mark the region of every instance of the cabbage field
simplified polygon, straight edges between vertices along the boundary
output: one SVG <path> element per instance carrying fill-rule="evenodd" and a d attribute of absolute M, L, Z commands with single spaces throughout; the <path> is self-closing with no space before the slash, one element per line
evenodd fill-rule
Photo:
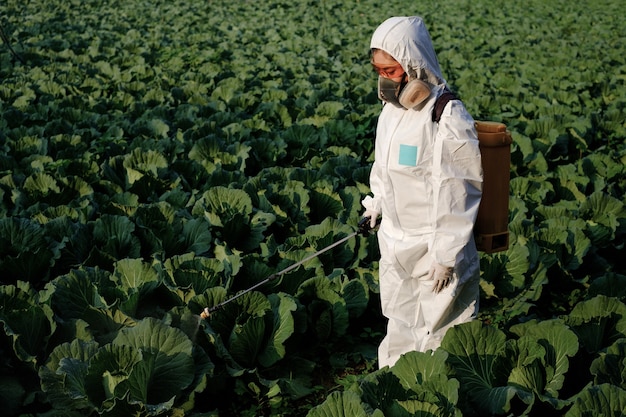
<path fill-rule="evenodd" d="M 625 416 L 626 405 L 626 33 L 622 1 L 615 0 L 441 1 L 308 0 L 4 0 L 0 5 L 0 405 L 3 416 L 73 417 L 184 416 L 430 417 L 507 416 Z M 289 266 L 354 233 L 362 212 L 360 201 L 367 193 L 377 113 L 376 76 L 369 63 L 369 39 L 376 26 L 391 15 L 422 15 L 430 30 L 445 78 L 476 119 L 504 122 L 512 134 L 509 213 L 510 246 L 506 251 L 481 255 L 481 308 L 478 320 L 450 329 L 437 351 L 408 353 L 393 367 L 378 370 L 375 351 L 386 326 L 379 309 L 376 236 L 359 234 L 290 270 Z M 263 283 L 226 304 L 220 304 L 259 283 Z M 204 320 L 202 310 L 220 305 Z"/>

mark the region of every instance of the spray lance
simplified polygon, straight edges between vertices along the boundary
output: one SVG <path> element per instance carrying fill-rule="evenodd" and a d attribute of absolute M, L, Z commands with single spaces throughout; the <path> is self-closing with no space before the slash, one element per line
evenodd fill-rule
<path fill-rule="evenodd" d="M 200 315 L 203 320 L 209 318 L 212 313 L 220 309 L 225 305 L 231 302 L 249 292 L 272 281 L 293 270 L 310 260 L 315 258 L 324 253 L 338 246 L 359 234 L 366 235 L 373 232 L 373 230 L 370 225 L 370 217 L 363 217 L 358 223 L 358 229 L 345 237 L 295 263 L 284 269 L 276 273 L 272 274 L 265 279 L 242 291 L 230 298 L 210 308 L 206 307 Z M 378 225 L 381 219 L 377 219 L 376 227 Z"/>

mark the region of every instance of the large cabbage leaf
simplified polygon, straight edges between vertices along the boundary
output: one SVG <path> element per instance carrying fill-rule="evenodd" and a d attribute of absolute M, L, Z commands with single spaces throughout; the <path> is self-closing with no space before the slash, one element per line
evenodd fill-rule
<path fill-rule="evenodd" d="M 384 416 L 398 416 L 433 415 L 445 417 L 457 417 L 461 414 L 453 405 L 448 403 L 441 393 L 425 389 L 418 392 L 405 389 L 395 375 L 384 369 L 363 379 L 357 388 L 361 393 L 361 400 L 372 409 L 381 411 Z"/>
<path fill-rule="evenodd" d="M 180 294 L 182 299 L 200 294 L 210 288 L 220 286 L 228 288 L 230 284 L 231 275 L 226 268 L 223 261 L 215 258 L 200 257 L 190 253 L 185 255 L 175 256 L 166 260 L 163 265 L 170 279 L 165 281 L 172 289 Z"/>
<path fill-rule="evenodd" d="M 578 303 L 573 309 L 568 316 L 565 317 L 565 321 L 578 336 L 580 344 L 590 353 L 595 353 L 611 345 L 617 340 L 626 336 L 626 305 L 615 298 L 610 298 L 602 295 L 598 295 L 592 299 Z"/>
<path fill-rule="evenodd" d="M 565 415 L 565 417 L 609 416 L 622 416 L 626 407 L 626 390 L 616 386 L 608 384 L 601 384 L 588 387 L 581 392 L 577 397 L 574 403 Z"/>
<path fill-rule="evenodd" d="M 256 362 L 258 357 L 262 351 L 266 332 L 266 322 L 264 317 L 252 316 L 244 321 L 235 325 L 232 330 L 228 342 L 228 350 L 235 360 L 240 364 L 248 368 L 253 368 Z"/>
<path fill-rule="evenodd" d="M 76 339 L 71 342 L 67 342 L 56 346 L 50 355 L 46 364 L 39 369 L 42 390 L 46 393 L 48 399 L 54 408 L 64 410 L 84 410 L 88 414 L 101 405 L 91 402 L 85 384 L 85 379 L 88 372 L 89 360 L 98 352 L 98 344 L 93 341 L 88 342 Z"/>
<path fill-rule="evenodd" d="M 341 293 L 341 289 L 336 287 L 330 280 L 323 276 L 318 276 L 305 281 L 298 290 L 296 297 L 300 300 L 302 304 L 307 306 L 307 318 L 310 328 L 314 330 L 314 335 L 318 341 L 325 341 L 337 337 L 343 336 L 347 331 L 349 324 L 349 313 L 346 302 Z"/>
<path fill-rule="evenodd" d="M 370 299 L 369 288 L 365 278 L 359 278 L 349 279 L 345 276 L 340 275 L 334 279 L 341 288 L 341 294 L 345 301 L 350 318 L 360 317 L 366 310 L 369 304 Z"/>
<path fill-rule="evenodd" d="M 274 184 L 269 183 L 266 188 L 262 191 L 264 196 L 268 201 L 272 208 L 277 218 L 278 223 L 293 226 L 296 232 L 302 231 L 309 223 L 307 216 L 310 211 L 309 203 L 310 199 L 309 191 L 302 182 L 289 179 L 286 181 Z"/>
<path fill-rule="evenodd" d="M 511 317 L 528 314 L 537 303 L 543 293 L 543 286 L 549 283 L 548 276 L 549 268 L 542 259 L 538 264 L 537 268 L 532 274 L 528 283 L 524 289 L 511 299 L 504 299 L 500 308 Z M 554 263 L 549 258 L 548 263 Z"/>
<path fill-rule="evenodd" d="M 436 400 L 433 405 L 436 405 L 440 414 L 453 416 L 458 414 L 456 407 L 458 401 L 459 385 L 459 381 L 451 377 L 451 370 L 446 361 L 448 357 L 447 352 L 441 348 L 435 351 L 419 352 L 415 351 L 404 354 L 398 360 L 390 369 L 393 374 L 397 376 L 401 384 L 408 389 L 419 395 L 425 392 L 432 394 L 431 398 Z M 423 395 L 420 398 L 425 399 Z"/>
<path fill-rule="evenodd" d="M 89 397 L 91 403 L 101 408 L 109 407 L 111 400 L 125 398 L 126 392 L 123 382 L 128 380 L 136 364 L 143 360 L 143 356 L 140 350 L 130 346 L 108 344 L 100 348 L 90 360 L 87 371 L 84 377 L 85 390 Z"/>
<path fill-rule="evenodd" d="M 472 404 L 485 414 L 503 414 L 512 410 L 514 398 L 518 397 L 524 404 L 532 404 L 532 395 L 525 389 L 516 387 L 507 383 L 509 376 L 510 369 L 506 364 L 512 359 L 507 356 L 507 346 L 505 334 L 501 331 L 491 326 L 485 326 L 479 321 L 473 321 L 450 328 L 442 340 L 441 347 L 449 353 L 448 361 L 452 367 L 460 383 L 461 393 L 465 400 Z"/>
<path fill-rule="evenodd" d="M 610 297 L 618 298 L 621 302 L 626 302 L 626 275 L 618 274 L 611 272 L 607 272 L 607 273 L 594 279 L 591 283 L 588 293 L 591 298 L 601 294 Z"/>
<path fill-rule="evenodd" d="M 134 366 L 132 371 L 127 379 L 119 384 L 127 384 L 123 387 L 129 390 L 131 399 L 147 404 L 156 405 L 169 402 L 178 395 L 192 383 L 194 379 L 193 343 L 181 330 L 168 326 L 162 322 L 152 318 L 148 318 L 138 322 L 135 327 L 122 329 L 112 343 L 114 345 L 131 347 L 141 352 L 142 360 Z"/>
<path fill-rule="evenodd" d="M 43 227 L 37 223 L 30 220 L 17 217 L 0 218 L 0 269 L 2 273 L 4 282 L 29 281 L 44 281 L 47 277 L 55 255 L 51 249 L 55 245 L 47 240 Z"/>
<path fill-rule="evenodd" d="M 142 239 L 142 250 L 153 254 L 163 252 L 165 257 L 169 257 L 189 252 L 193 252 L 199 255 L 207 253 L 210 249 L 212 236 L 210 232 L 208 223 L 204 218 L 190 219 L 184 219 L 176 210 L 173 205 L 164 201 L 156 203 L 137 207 L 134 217 L 137 226 L 137 233 Z"/>
<path fill-rule="evenodd" d="M 153 290 L 160 283 L 161 279 L 158 273 L 151 264 L 146 263 L 139 259 L 134 259 L 126 258 L 115 262 L 114 269 L 111 278 L 121 290 L 129 294 L 136 292 L 149 291 Z"/>
<path fill-rule="evenodd" d="M 583 192 L 589 181 L 589 178 L 583 173 L 579 173 L 573 164 L 568 165 L 558 165 L 554 171 L 554 177 L 555 191 L 557 195 L 557 200 L 561 200 L 585 201 L 585 195 Z"/>
<path fill-rule="evenodd" d="M 487 293 L 490 295 L 496 295 L 502 297 L 510 296 L 520 290 L 527 287 L 526 276 L 530 266 L 530 253 L 528 247 L 524 245 L 511 245 L 507 251 L 484 255 L 481 259 L 481 266 L 484 281 L 481 285 L 491 284 L 494 288 Z"/>
<path fill-rule="evenodd" d="M 159 254 L 164 253 L 171 256 L 172 252 L 164 248 L 166 242 L 171 244 L 172 240 L 178 240 L 180 236 L 180 222 L 175 223 L 163 220 L 157 212 L 157 208 L 150 207 L 148 213 L 140 208 L 133 208 L 134 212 L 140 214 L 143 218 L 137 218 L 134 220 L 137 225 L 136 234 L 141 242 L 143 253 Z M 156 214 L 156 216 L 150 216 L 151 220 L 144 217 L 147 213 Z"/>
<path fill-rule="evenodd" d="M 88 326 L 85 332 L 89 332 L 87 337 L 92 338 L 100 343 L 107 343 L 117 336 L 118 332 L 123 328 L 134 326 L 136 321 L 124 313 L 119 309 L 108 309 L 89 307 L 75 325 L 78 329 L 84 321 Z"/>
<path fill-rule="evenodd" d="M 246 144 L 238 143 L 235 145 L 226 145 L 225 141 L 213 135 L 210 135 L 197 141 L 193 146 L 189 154 L 190 159 L 203 165 L 209 173 L 213 172 L 219 167 L 229 170 L 242 170 L 245 168 L 251 147 Z"/>
<path fill-rule="evenodd" d="M 268 297 L 272 307 L 272 314 L 267 316 L 267 327 L 271 329 L 269 337 L 269 342 L 259 355 L 259 363 L 265 367 L 271 366 L 286 356 L 286 349 L 285 345 L 287 341 L 294 333 L 294 320 L 293 315 L 297 308 L 297 304 L 293 298 L 285 294 L 273 294 Z"/>
<path fill-rule="evenodd" d="M 109 302 L 99 293 L 100 289 L 106 291 L 106 281 L 109 279 L 110 273 L 96 268 L 97 269 L 88 269 L 74 270 L 67 274 L 56 278 L 50 284 L 54 289 L 51 299 L 51 305 L 57 315 L 65 320 L 76 319 L 83 318 L 87 310 L 91 307 L 106 309 L 110 307 Z"/>
<path fill-rule="evenodd" d="M 527 392 L 522 391 L 523 399 L 532 405 L 533 397 L 527 393 L 533 393 L 540 395 L 544 392 L 546 383 L 546 372 L 553 372 L 551 368 L 546 369 L 545 360 L 546 350 L 535 338 L 527 336 L 523 336 L 516 340 L 507 342 L 507 353 L 508 361 L 507 366 L 502 370 L 509 370 L 509 375 L 507 381 L 507 385 L 518 388 Z"/>
<path fill-rule="evenodd" d="M 311 190 L 310 195 L 310 218 L 313 223 L 319 223 L 328 217 L 336 219 L 343 209 L 343 204 L 338 194 L 327 190 Z"/>
<path fill-rule="evenodd" d="M 131 134 L 135 136 L 142 136 L 159 139 L 167 137 L 170 127 L 163 120 L 156 118 L 139 118 L 134 124 L 131 129 Z M 150 90 L 143 99 L 147 100 L 162 101 L 162 91 Z M 157 154 L 157 157 L 151 156 L 149 152 L 143 152 L 139 153 L 141 159 L 137 162 L 141 165 L 146 165 L 146 160 L 151 160 L 160 159 L 163 157 Z M 148 164 L 144 169 L 153 169 L 152 164 Z"/>
<path fill-rule="evenodd" d="M 110 158 L 102 163 L 101 174 L 102 178 L 101 183 L 107 187 L 104 188 L 112 194 L 113 192 L 122 193 L 130 189 L 130 184 L 127 178 L 127 172 L 124 166 L 124 155 L 117 155 Z"/>
<path fill-rule="evenodd" d="M 181 179 L 181 184 L 185 185 L 187 188 L 201 190 L 205 190 L 210 183 L 209 179 L 210 175 L 198 161 L 180 159 L 171 162 L 170 169 L 178 175 Z"/>
<path fill-rule="evenodd" d="M 281 137 L 288 145 L 287 151 L 288 157 L 285 162 L 289 164 L 298 165 L 319 153 L 320 149 L 324 148 L 327 138 L 323 130 L 309 124 L 295 124 L 289 127 L 282 133 Z"/>
<path fill-rule="evenodd" d="M 139 240 L 133 233 L 135 229 L 135 225 L 129 218 L 124 216 L 110 215 L 105 214 L 93 222 L 93 226 L 94 250 L 90 256 L 97 263 L 96 253 L 101 255 L 105 261 L 112 262 L 126 258 L 136 258 L 140 257 L 141 251 L 141 244 Z"/>
<path fill-rule="evenodd" d="M 129 184 L 133 184 L 141 179 L 144 175 L 148 175 L 154 178 L 158 178 L 161 171 L 168 167 L 167 159 L 157 151 L 153 150 L 144 150 L 140 148 L 134 148 L 130 154 L 125 157 L 123 164 L 126 169 L 127 179 Z"/>
<path fill-rule="evenodd" d="M 337 101 L 324 101 L 319 103 L 317 107 L 313 116 L 299 120 L 303 124 L 311 124 L 317 127 L 322 127 L 331 120 L 336 118 L 340 114 L 344 108 L 344 103 Z"/>
<path fill-rule="evenodd" d="M 56 323 L 53 319 L 53 311 L 46 303 L 40 302 L 38 294 L 28 283 L 18 282 L 18 286 L 8 285 L 0 287 L 0 324 L 3 332 L 12 343 L 12 347 L 15 354 L 21 361 L 37 363 L 40 356 L 45 349 L 49 339 L 56 329 Z"/>
<path fill-rule="evenodd" d="M 208 224 L 202 219 L 191 219 L 184 222 L 180 239 L 179 253 L 192 252 L 197 255 L 203 255 L 208 253 L 212 247 L 212 236 L 210 232 Z M 170 253 L 177 253 L 170 250 Z"/>
<path fill-rule="evenodd" d="M 35 173 L 28 177 L 24 182 L 24 191 L 27 191 L 31 196 L 32 202 L 43 200 L 47 202 L 54 202 L 54 197 L 61 192 L 61 190 L 56 180 L 51 175 L 44 173 Z"/>
<path fill-rule="evenodd" d="M 611 155 L 602 153 L 594 153 L 588 155 L 578 162 L 578 167 L 588 176 L 596 191 L 602 190 L 606 188 L 607 184 L 624 175 L 626 168 L 623 164 L 616 163 Z M 583 206 L 587 203 L 585 202 Z"/>
<path fill-rule="evenodd" d="M 88 257 L 92 247 L 92 239 L 86 218 L 81 212 L 76 211 L 77 216 L 62 214 L 60 212 L 54 213 L 60 216 L 47 220 L 44 225 L 47 234 L 52 238 L 59 242 L 57 259 L 55 260 L 54 271 L 58 271 L 58 274 L 66 273 L 72 269 L 80 267 Z M 43 214 L 48 216 L 49 212 Z M 76 220 L 71 219 L 76 216 Z"/>
<path fill-rule="evenodd" d="M 30 190 L 33 194 L 31 203 L 34 207 L 27 210 L 33 213 L 34 209 L 37 205 L 54 207 L 59 208 L 66 206 L 71 207 L 77 207 L 90 203 L 85 197 L 93 197 L 94 190 L 86 181 L 81 178 L 72 176 L 64 176 L 56 180 L 52 177 L 48 175 L 44 177 L 35 177 L 37 188 L 34 190 Z M 45 191 L 40 188 L 45 186 Z M 25 188 L 28 181 L 28 178 L 25 183 Z"/>
<path fill-rule="evenodd" d="M 353 181 L 354 172 L 363 166 L 354 153 L 352 149 L 340 147 L 333 147 L 328 150 L 338 154 L 338 156 L 329 158 L 320 166 L 319 173 L 325 177 L 334 179 L 334 181 L 344 184 L 351 184 Z"/>
<path fill-rule="evenodd" d="M 350 391 L 341 392 L 335 391 L 328 396 L 322 404 L 315 407 L 308 412 L 306 416 L 311 417 L 385 417 L 383 411 L 377 410 L 373 413 L 368 412 L 365 404 L 363 404 L 358 394 Z"/>
<path fill-rule="evenodd" d="M 562 320 L 552 320 L 539 321 L 533 320 L 520 324 L 511 327 L 510 331 L 519 336 L 526 336 L 531 337 L 536 340 L 542 345 L 546 353 L 544 367 L 546 380 L 545 389 L 545 393 L 555 398 L 559 397 L 558 393 L 563 387 L 565 376 L 569 369 L 569 358 L 575 356 L 578 351 L 579 346 L 576 334 L 566 326 Z M 543 391 L 539 391 L 538 394 L 543 394 Z"/>
<path fill-rule="evenodd" d="M 215 186 L 206 191 L 196 203 L 192 211 L 193 215 L 204 215 L 216 232 L 217 236 L 235 248 L 247 251 L 255 250 L 264 238 L 263 232 L 274 222 L 274 217 L 271 213 L 253 212 L 253 206 L 251 198 L 244 190 L 227 188 L 222 186 Z"/>
<path fill-rule="evenodd" d="M 126 258 L 114 263 L 114 269 L 110 279 L 116 284 L 116 288 L 120 290 L 124 295 L 120 300 L 119 309 L 131 317 L 142 317 L 150 315 L 157 307 L 152 303 L 152 299 L 162 282 L 162 278 L 156 269 L 150 264 L 144 262 L 140 259 L 134 259 Z"/>
<path fill-rule="evenodd" d="M 180 331 L 154 319 L 146 319 L 129 328 L 122 330 L 112 343 L 101 347 L 94 341 L 85 342 L 77 339 L 71 342 L 58 345 L 51 354 L 46 365 L 39 370 L 42 388 L 55 408 L 66 411 L 77 410 L 103 412 L 114 407 L 118 403 L 137 404 L 146 409 L 149 416 L 153 412 L 164 412 L 171 408 L 175 398 L 181 395 L 194 380 L 193 343 Z"/>
<path fill-rule="evenodd" d="M 411 398 L 411 392 L 402 386 L 397 376 L 392 373 L 382 370 L 366 376 L 359 384 L 358 390 L 361 394 L 361 400 L 373 409 L 382 411 L 384 416 L 391 415 L 398 415 L 399 410 L 397 409 L 398 401 L 405 401 Z"/>
<path fill-rule="evenodd" d="M 223 348 L 226 358 L 233 361 L 232 367 L 254 368 L 259 356 L 266 348 L 271 333 L 280 337 L 280 324 L 273 319 L 268 319 L 267 315 L 273 316 L 271 301 L 258 291 L 251 291 L 240 295 L 211 314 L 209 318 L 209 326 L 205 329 L 219 348 Z M 263 360 L 270 362 L 274 357 L 269 350 Z M 281 320 L 285 311 L 278 311 L 279 315 L 275 320 Z M 195 303 L 203 298 L 194 299 Z M 211 295 L 210 289 L 205 295 Z"/>
<path fill-rule="evenodd" d="M 553 190 L 550 183 L 533 178 L 525 177 L 519 177 L 511 178 L 510 185 L 511 195 L 522 199 L 528 203 L 533 203 L 536 205 L 542 205 L 546 201 L 547 197 Z"/>
<path fill-rule="evenodd" d="M 599 353 L 598 357 L 594 359 L 591 365 L 590 370 L 594 377 L 594 383 L 598 385 L 606 383 L 621 387 L 626 389 L 626 337 L 618 340 L 610 346 L 604 351 Z"/>
<path fill-rule="evenodd" d="M 97 268 L 82 268 L 77 270 L 73 270 L 68 274 L 58 277 L 49 284 L 49 288 L 53 290 L 50 297 L 52 308 L 61 319 L 65 326 L 73 326 L 75 332 L 86 332 L 84 338 L 93 338 L 103 343 L 110 342 L 121 328 L 136 324 L 132 319 L 120 311 L 117 306 L 120 302 L 127 299 L 126 293 L 116 286 L 110 278 L 111 273 Z M 86 324 L 86 329 L 80 329 Z"/>
<path fill-rule="evenodd" d="M 580 211 L 581 217 L 585 218 L 587 222 L 587 229 L 595 246 L 605 247 L 614 240 L 619 229 L 623 235 L 626 227 L 619 219 L 626 217 L 626 208 L 625 204 L 614 197 L 602 192 L 597 191 L 586 198 L 581 205 Z"/>
<path fill-rule="evenodd" d="M 122 193 L 117 193 L 113 195 L 108 199 L 107 204 L 101 211 L 111 214 L 131 216 L 134 216 L 140 206 L 139 195 L 129 192 L 124 192 Z M 152 205 L 148 206 L 152 208 Z"/>
<path fill-rule="evenodd" d="M 558 259 L 564 270 L 569 271 L 579 268 L 583 263 L 583 259 L 591 247 L 591 242 L 584 232 L 586 224 L 582 219 L 575 219 L 571 220 L 564 217 L 559 217 L 546 220 L 542 223 L 537 235 L 541 245 L 545 245 L 550 250 L 555 252 Z"/>

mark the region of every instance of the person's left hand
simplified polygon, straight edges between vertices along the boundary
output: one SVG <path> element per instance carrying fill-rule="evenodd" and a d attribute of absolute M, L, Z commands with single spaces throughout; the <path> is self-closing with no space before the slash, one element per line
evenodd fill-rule
<path fill-rule="evenodd" d="M 428 278 L 433 280 L 433 286 L 432 288 L 433 292 L 438 293 L 443 289 L 448 286 L 452 278 L 453 268 L 444 266 L 437 263 L 438 262 L 433 262 L 429 271 Z"/>

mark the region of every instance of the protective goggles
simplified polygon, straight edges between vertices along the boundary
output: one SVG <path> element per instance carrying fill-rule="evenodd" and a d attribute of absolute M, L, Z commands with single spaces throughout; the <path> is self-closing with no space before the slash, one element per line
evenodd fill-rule
<path fill-rule="evenodd" d="M 381 66 L 383 67 L 377 66 L 372 60 L 371 62 L 373 68 L 380 76 L 388 78 L 397 78 L 401 76 L 405 72 L 401 65 L 402 64 L 393 65 Z"/>

